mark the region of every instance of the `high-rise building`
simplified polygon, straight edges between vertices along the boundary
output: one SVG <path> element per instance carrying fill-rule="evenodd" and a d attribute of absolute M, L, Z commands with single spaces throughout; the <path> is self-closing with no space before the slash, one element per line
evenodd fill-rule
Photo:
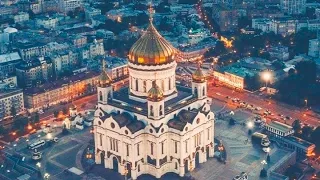
<path fill-rule="evenodd" d="M 306 0 L 280 0 L 280 7 L 281 11 L 289 15 L 294 14 L 304 14 L 306 10 Z"/>
<path fill-rule="evenodd" d="M 141 174 L 149 174 L 159 178 L 165 173 L 172 172 L 183 176 L 201 163 L 205 162 L 214 155 L 214 114 L 210 109 L 211 99 L 207 97 L 207 84 L 205 76 L 200 67 L 193 73 L 192 89 L 176 86 L 175 75 L 176 64 L 175 57 L 176 51 L 169 42 L 164 39 L 154 27 L 151 18 L 150 24 L 143 36 L 133 45 L 129 52 L 128 68 L 129 72 L 129 87 L 117 91 L 113 91 L 110 78 L 104 70 L 100 77 L 100 82 L 97 88 L 98 102 L 94 122 L 95 158 L 97 164 L 102 164 L 107 168 L 113 169 L 129 178 L 136 179 Z"/>

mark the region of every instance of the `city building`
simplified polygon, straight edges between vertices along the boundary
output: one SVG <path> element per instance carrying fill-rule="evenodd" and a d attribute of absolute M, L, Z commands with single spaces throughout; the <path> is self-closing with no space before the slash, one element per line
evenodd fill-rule
<path fill-rule="evenodd" d="M 18 52 L 14 52 L 12 53 L 4 54 L 0 55 L 0 72 L 1 76 L 5 76 L 7 74 L 14 74 L 15 72 L 16 65 L 23 61 L 20 56 Z"/>
<path fill-rule="evenodd" d="M 306 0 L 280 0 L 280 8 L 282 12 L 290 15 L 303 14 L 305 13 L 306 9 Z"/>
<path fill-rule="evenodd" d="M 308 55 L 312 57 L 319 58 L 319 46 L 320 48 L 319 43 L 320 43 L 318 38 L 314 39 L 309 40 L 309 42 Z"/>
<path fill-rule="evenodd" d="M 24 104 L 23 93 L 22 89 L 12 88 L 11 88 L 7 87 L 9 88 L 0 89 L 0 119 L 2 119 L 9 116 L 12 116 L 12 112 L 18 114 L 24 111 Z"/>
<path fill-rule="evenodd" d="M 85 11 L 84 9 L 85 13 L 85 15 L 86 19 L 90 19 L 94 16 L 101 15 L 101 10 L 99 9 L 94 8 L 87 6 L 89 7 L 85 7 Z"/>
<path fill-rule="evenodd" d="M 32 58 L 33 57 L 46 56 L 47 50 L 46 44 L 42 43 L 26 41 L 21 41 L 23 42 L 17 42 L 16 46 L 18 49 L 21 56 L 23 60 L 28 60 Z"/>
<path fill-rule="evenodd" d="M 286 36 L 296 32 L 296 29 L 298 22 L 299 21 L 291 17 L 287 16 L 285 17 L 280 17 L 272 19 L 271 24 L 270 31 L 272 31 L 276 34 L 279 34 L 283 36 Z"/>
<path fill-rule="evenodd" d="M 19 12 L 18 14 L 14 15 L 14 17 L 13 18 L 15 23 L 19 23 L 22 22 L 30 20 L 29 19 L 29 14 L 26 12 Z"/>
<path fill-rule="evenodd" d="M 213 79 L 219 83 L 223 83 L 222 84 L 230 87 L 235 88 L 242 90 L 245 88 L 245 83 L 244 79 L 247 74 L 243 69 L 236 69 L 231 67 L 229 68 L 222 72 L 223 71 L 214 71 L 213 73 Z"/>
<path fill-rule="evenodd" d="M 46 16 L 42 17 L 36 18 L 36 26 L 40 28 L 53 29 L 55 29 L 57 27 L 58 23 L 58 18 L 56 17 L 49 17 Z"/>
<path fill-rule="evenodd" d="M 277 46 L 272 46 L 266 50 L 268 51 L 266 52 L 269 52 L 270 56 L 271 59 L 275 59 L 283 61 L 285 61 L 289 59 L 289 54 L 288 47 L 284 46 L 280 46 L 281 45 Z"/>
<path fill-rule="evenodd" d="M 315 144 L 309 142 L 294 136 L 288 136 L 283 138 L 278 141 L 281 147 L 282 146 L 284 148 L 296 151 L 297 155 L 298 158 L 302 158 L 303 159 L 310 156 L 314 155 L 315 148 Z"/>
<path fill-rule="evenodd" d="M 176 63 L 174 59 L 175 51 L 171 45 L 161 36 L 152 24 L 152 18 L 150 18 L 150 25 L 140 39 L 130 48 L 128 65 L 129 75 L 129 86 L 119 91 L 113 91 L 110 78 L 104 70 L 101 74 L 97 91 L 98 99 L 98 104 L 95 112 L 94 127 L 95 153 L 95 162 L 122 174 L 129 178 L 134 179 L 143 174 L 149 174 L 158 178 L 169 172 L 175 173 L 182 177 L 201 163 L 206 162 L 214 153 L 214 114 L 210 110 L 211 99 L 207 97 L 207 83 L 204 75 L 199 67 L 193 75 L 192 89 L 176 86 L 175 75 Z"/>
<path fill-rule="evenodd" d="M 271 136 L 276 138 L 280 138 L 292 135 L 294 132 L 293 128 L 290 126 L 286 124 L 277 121 L 273 121 L 268 124 L 266 124 L 265 129 Z"/>
<path fill-rule="evenodd" d="M 63 50 L 65 51 L 58 51 L 52 54 L 50 57 L 52 60 L 54 72 L 55 76 L 57 77 L 66 72 L 72 71 L 78 64 L 78 53 L 68 50 Z"/>
<path fill-rule="evenodd" d="M 252 19 L 252 28 L 255 29 L 259 29 L 263 32 L 270 32 L 271 30 L 271 26 L 272 22 L 271 19 L 267 18 L 256 18 Z"/>
<path fill-rule="evenodd" d="M 96 90 L 96 86 L 99 77 L 99 73 L 90 71 L 84 73 L 76 74 L 63 79 L 45 83 L 38 87 L 28 88 L 24 90 L 25 98 L 24 97 L 25 102 L 25 106 L 28 111 L 31 112 L 37 111 L 41 109 L 44 109 L 62 102 L 67 102 L 80 97 L 84 96 L 93 92 Z"/>
<path fill-rule="evenodd" d="M 234 9 L 226 7 L 221 4 L 214 4 L 212 10 L 212 18 L 216 21 L 219 26 L 221 31 L 233 31 L 237 29 L 238 25 L 238 19 L 241 17 L 246 15 L 246 11 L 243 9 Z"/>
<path fill-rule="evenodd" d="M 0 81 L 0 89 L 4 89 L 9 87 L 10 88 L 17 87 L 17 77 L 15 76 L 1 76 Z"/>
<path fill-rule="evenodd" d="M 128 73 L 128 63 L 127 59 L 125 59 L 114 57 L 107 56 L 105 60 L 106 62 L 106 64 L 105 69 L 108 75 L 112 80 L 113 81 L 118 81 L 127 78 L 129 74 Z"/>
<path fill-rule="evenodd" d="M 73 11 L 77 8 L 82 6 L 82 0 L 58 0 L 58 3 L 60 12 L 65 13 L 69 13 L 67 12 Z"/>
<path fill-rule="evenodd" d="M 28 61 L 25 61 L 21 63 L 16 66 L 16 73 L 19 87 L 23 88 L 30 87 L 34 87 L 53 78 L 53 67 L 52 60 L 48 57 L 40 57 L 38 58 L 32 59 Z"/>

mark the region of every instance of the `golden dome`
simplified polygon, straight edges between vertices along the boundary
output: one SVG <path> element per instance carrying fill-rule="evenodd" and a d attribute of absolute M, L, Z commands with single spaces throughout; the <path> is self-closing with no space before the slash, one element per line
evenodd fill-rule
<path fill-rule="evenodd" d="M 100 86 L 104 87 L 110 85 L 112 81 L 111 79 L 105 70 L 105 60 L 102 60 L 102 71 L 99 78 L 99 82 Z"/>
<path fill-rule="evenodd" d="M 171 44 L 162 37 L 153 25 L 151 21 L 150 20 L 150 24 L 146 31 L 142 36 L 131 48 L 129 52 L 129 60 L 133 63 L 148 65 L 152 65 L 165 64 L 173 61 L 175 52 L 175 50 Z"/>
<path fill-rule="evenodd" d="M 206 78 L 206 77 L 203 73 L 200 67 L 201 66 L 199 66 L 196 71 L 192 74 L 192 78 L 194 82 L 198 82 L 200 83 L 205 82 Z"/>
<path fill-rule="evenodd" d="M 160 87 L 156 84 L 156 81 L 153 81 L 152 83 L 152 87 L 148 92 L 148 100 L 153 101 L 159 101 L 163 99 L 163 92 Z"/>

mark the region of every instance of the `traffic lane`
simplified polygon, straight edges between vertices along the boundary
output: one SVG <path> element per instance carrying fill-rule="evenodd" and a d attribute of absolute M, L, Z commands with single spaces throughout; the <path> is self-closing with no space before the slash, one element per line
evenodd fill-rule
<path fill-rule="evenodd" d="M 268 109 L 273 113 L 276 115 L 272 118 L 280 118 L 277 114 L 282 114 L 286 117 L 288 115 L 294 119 L 287 121 L 288 124 L 293 122 L 295 119 L 299 119 L 306 123 L 307 123 L 314 126 L 318 126 L 319 124 L 318 119 L 314 117 L 306 115 L 306 117 L 303 112 L 302 112 L 296 109 L 296 110 L 289 109 L 285 107 L 279 105 L 274 101 L 269 101 L 272 103 L 268 103 L 265 99 L 260 99 L 260 97 L 258 96 L 246 93 L 242 93 L 223 87 L 209 87 L 209 96 L 223 99 L 224 97 L 226 102 L 227 101 L 226 96 L 232 97 L 233 98 L 237 98 L 250 104 L 254 104 L 256 106 L 260 106 L 261 108 Z"/>

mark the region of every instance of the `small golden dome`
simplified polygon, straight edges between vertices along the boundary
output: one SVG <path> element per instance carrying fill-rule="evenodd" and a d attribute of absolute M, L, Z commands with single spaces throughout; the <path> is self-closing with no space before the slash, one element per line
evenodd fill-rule
<path fill-rule="evenodd" d="M 99 82 L 101 86 L 105 87 L 106 86 L 110 85 L 111 83 L 111 79 L 105 71 L 106 70 L 103 70 L 100 75 L 100 80 L 99 81 L 101 82 Z"/>
<path fill-rule="evenodd" d="M 152 87 L 148 92 L 148 100 L 153 101 L 159 101 L 163 99 L 163 92 L 160 87 L 156 84 L 156 81 L 153 81 L 152 86 Z"/>
<path fill-rule="evenodd" d="M 165 64 L 173 61 L 175 53 L 175 50 L 171 44 L 162 37 L 153 25 L 151 21 L 150 20 L 150 24 L 146 31 L 138 41 L 134 43 L 129 52 L 129 60 L 133 63 L 141 64 L 146 65 L 152 65 Z"/>
<path fill-rule="evenodd" d="M 205 82 L 206 78 L 206 77 L 203 73 L 200 67 L 201 66 L 199 66 L 196 71 L 192 74 L 192 78 L 194 82 L 198 82 L 200 83 Z"/>
<path fill-rule="evenodd" d="M 105 87 L 111 84 L 112 80 L 111 79 L 105 70 L 105 60 L 102 60 L 102 71 L 99 78 L 99 85 L 103 87 Z"/>

